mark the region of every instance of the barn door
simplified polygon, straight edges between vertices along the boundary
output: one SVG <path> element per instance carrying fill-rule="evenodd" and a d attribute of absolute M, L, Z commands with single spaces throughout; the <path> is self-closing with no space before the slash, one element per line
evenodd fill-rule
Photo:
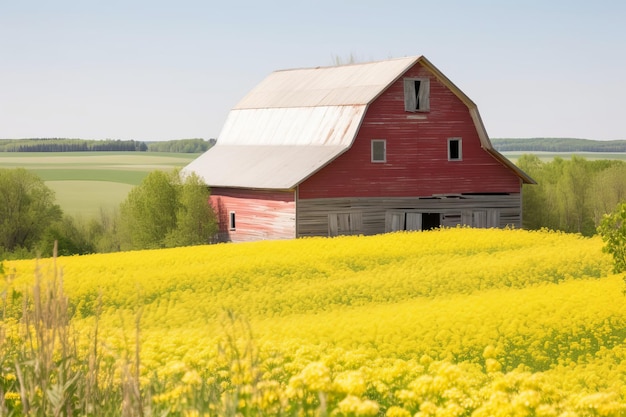
<path fill-rule="evenodd" d="M 393 232 L 397 231 L 404 230 L 405 224 L 405 213 L 400 211 L 387 211 L 385 217 L 385 232 Z"/>
<path fill-rule="evenodd" d="M 406 223 L 405 230 L 422 230 L 422 213 L 418 213 L 408 212 L 406 214 Z"/>
<path fill-rule="evenodd" d="M 330 213 L 328 216 L 329 232 L 329 236 L 350 235 L 361 233 L 362 227 L 362 216 L 361 212 L 351 212 L 345 213 Z"/>
<path fill-rule="evenodd" d="M 497 209 L 491 209 L 487 210 L 487 227 L 493 228 L 497 228 L 500 227 L 500 211 Z"/>
<path fill-rule="evenodd" d="M 386 211 L 385 228 L 386 232 L 392 232 L 406 230 L 422 230 L 422 213 L 407 211 L 394 211 Z"/>
<path fill-rule="evenodd" d="M 486 228 L 499 227 L 500 223 L 500 211 L 497 209 L 487 209 L 485 210 L 464 211 L 462 214 L 462 224 L 471 226 L 477 228 Z"/>

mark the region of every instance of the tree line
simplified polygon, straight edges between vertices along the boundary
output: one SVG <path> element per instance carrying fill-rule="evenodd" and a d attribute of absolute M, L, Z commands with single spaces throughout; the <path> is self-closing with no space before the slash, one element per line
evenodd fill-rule
<path fill-rule="evenodd" d="M 584 139 L 562 138 L 539 138 L 517 139 L 491 139 L 493 146 L 500 152 L 514 151 L 529 152 L 566 152 L 570 153 L 581 152 L 626 152 L 626 140 L 601 141 Z"/>
<path fill-rule="evenodd" d="M 202 153 L 206 151 L 216 143 L 216 139 L 210 139 L 207 141 L 203 139 L 180 139 L 178 140 L 174 140 L 148 143 L 148 151 L 155 152 L 191 153 Z"/>
<path fill-rule="evenodd" d="M 158 142 L 147 142 L 131 140 L 114 140 L 110 139 L 102 140 L 74 139 L 58 138 L 33 138 L 29 139 L 0 139 L 0 152 L 89 152 L 108 151 L 141 152 L 147 151 L 154 152 L 187 153 L 203 153 L 216 143 L 216 139 L 205 140 L 200 138 L 190 139 L 181 139 Z"/>
<path fill-rule="evenodd" d="M 47 138 L 43 139 L 36 138 L 32 139 L 6 139 L 0 140 L 0 152 L 71 152 L 104 151 L 146 151 L 148 148 L 146 143 L 133 140 L 93 140 L 75 139 Z"/>
<path fill-rule="evenodd" d="M 58 254 L 65 255 L 113 252 L 140 249 L 186 246 L 211 243 L 217 229 L 216 217 L 209 202 L 210 190 L 196 174 L 181 177 L 179 169 L 169 172 L 156 170 L 152 172 L 137 186 L 132 189 L 116 211 L 109 212 L 102 210 L 99 217 L 87 220 L 65 214 L 55 201 L 54 194 L 37 175 L 23 168 L 10 169 L 0 169 L 0 230 L 0 258 L 28 258 L 52 255 L 54 242 L 58 242 Z"/>
<path fill-rule="evenodd" d="M 558 157 L 548 162 L 544 162 L 534 154 L 524 154 L 516 164 L 536 181 L 538 185 L 525 185 L 523 189 L 522 203 L 523 209 L 523 227 L 527 229 L 546 228 L 590 236 L 595 234 L 605 215 L 614 211 L 618 204 L 626 202 L 626 162 L 619 160 L 590 160 L 575 156 L 568 160 Z"/>

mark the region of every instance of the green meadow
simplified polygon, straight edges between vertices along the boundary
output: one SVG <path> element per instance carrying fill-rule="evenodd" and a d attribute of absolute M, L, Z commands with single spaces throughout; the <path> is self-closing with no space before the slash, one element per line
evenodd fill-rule
<path fill-rule="evenodd" d="M 39 175 L 55 193 L 57 201 L 65 213 L 85 217 L 97 216 L 102 209 L 112 210 L 118 207 L 133 187 L 139 184 L 148 173 L 154 170 L 163 170 L 167 171 L 185 166 L 200 154 L 193 154 L 149 152 L 8 152 L 0 154 L 0 168 L 25 168 Z"/>

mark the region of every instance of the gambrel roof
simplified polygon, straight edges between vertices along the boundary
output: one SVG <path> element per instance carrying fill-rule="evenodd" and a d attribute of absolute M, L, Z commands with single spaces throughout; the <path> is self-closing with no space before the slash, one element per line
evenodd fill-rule
<path fill-rule="evenodd" d="M 368 106 L 394 82 L 418 62 L 426 67 L 469 107 L 483 147 L 501 162 L 511 168 L 525 183 L 534 181 L 492 148 L 475 104 L 424 57 L 409 57 L 383 61 L 339 66 L 284 70 L 273 72 L 245 96 L 230 112 L 215 145 L 184 168 L 183 172 L 196 172 L 209 186 L 266 189 L 292 189 L 351 147 Z"/>

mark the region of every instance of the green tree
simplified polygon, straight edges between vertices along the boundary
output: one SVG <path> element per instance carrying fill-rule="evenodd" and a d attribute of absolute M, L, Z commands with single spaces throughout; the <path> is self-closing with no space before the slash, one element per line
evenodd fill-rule
<path fill-rule="evenodd" d="M 597 230 L 605 243 L 604 251 L 611 254 L 614 259 L 614 272 L 618 273 L 626 271 L 626 202 L 618 205 L 616 209 L 610 214 L 605 215 Z"/>
<path fill-rule="evenodd" d="M 544 182 L 543 177 L 545 164 L 536 155 L 530 154 L 524 154 L 518 160 L 517 165 L 524 171 L 537 181 L 538 185 L 524 185 L 523 189 L 522 198 L 523 215 L 522 218 L 524 228 L 529 229 L 539 229 L 546 224 L 546 212 L 544 205 L 546 200 L 545 195 L 545 190 L 543 186 Z"/>
<path fill-rule="evenodd" d="M 120 206 L 121 220 L 121 250 L 156 248 L 165 247 L 165 238 L 176 226 L 177 196 L 177 191 L 171 180 L 171 174 L 156 170 L 145 177 L 141 184 L 130 191 L 126 199 Z"/>
<path fill-rule="evenodd" d="M 217 231 L 217 225 L 214 211 L 209 203 L 210 191 L 204 182 L 194 172 L 183 180 L 178 186 L 178 207 L 176 215 L 177 224 L 175 229 L 171 231 L 167 238 L 167 246 L 184 246 L 205 244 L 211 241 Z"/>
<path fill-rule="evenodd" d="M 558 182 L 561 194 L 559 200 L 563 206 L 561 210 L 561 229 L 568 232 L 580 233 L 587 236 L 594 235 L 596 226 L 593 223 L 591 212 L 589 195 L 591 191 L 591 185 L 594 173 L 593 170 L 593 165 L 584 158 L 573 156 L 570 160 L 565 163 L 562 175 Z"/>
<path fill-rule="evenodd" d="M 595 160 L 591 161 L 575 156 L 568 160 L 558 157 L 549 162 L 543 162 L 535 155 L 523 155 L 518 161 L 518 165 L 537 181 L 538 185 L 524 186 L 523 195 L 523 227 L 530 229 L 546 228 L 581 234 L 588 236 L 595 234 L 604 214 L 609 213 L 616 204 L 626 199 L 626 164 L 622 161 Z"/>
<path fill-rule="evenodd" d="M 605 214 L 611 213 L 620 202 L 626 201 L 626 163 L 620 161 L 613 162 L 605 169 L 597 173 L 593 180 L 591 191 L 592 213 L 594 224 L 599 225 Z"/>
<path fill-rule="evenodd" d="M 40 244 L 38 245 L 39 253 L 43 256 L 53 256 L 54 243 L 57 242 L 57 255 L 64 256 L 79 254 L 87 254 L 97 252 L 83 221 L 75 217 L 66 215 L 60 220 L 53 222 L 43 235 Z"/>
<path fill-rule="evenodd" d="M 34 249 L 49 226 L 54 222 L 61 219 L 62 211 L 55 201 L 54 193 L 38 176 L 22 168 L 15 169 L 0 169 L 0 248 L 7 252 L 11 252 L 19 248 L 30 250 Z"/>
<path fill-rule="evenodd" d="M 208 188 L 198 177 L 193 175 L 181 180 L 178 169 L 170 173 L 159 171 L 153 171 L 144 179 L 140 185 L 132 189 L 127 198 L 120 206 L 120 245 L 122 250 L 170 247 L 188 245 L 205 244 L 209 242 L 216 229 L 215 216 L 208 202 L 209 192 Z"/>

